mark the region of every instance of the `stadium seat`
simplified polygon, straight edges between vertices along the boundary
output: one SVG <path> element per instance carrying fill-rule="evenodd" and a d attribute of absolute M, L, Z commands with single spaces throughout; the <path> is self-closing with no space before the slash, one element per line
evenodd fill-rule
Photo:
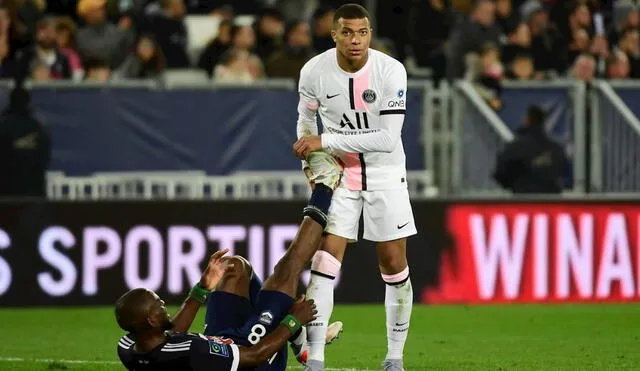
<path fill-rule="evenodd" d="M 179 86 L 203 86 L 213 83 L 206 72 L 200 69 L 173 69 L 171 70 L 167 70 L 163 73 L 162 80 L 167 88 L 171 88 Z"/>

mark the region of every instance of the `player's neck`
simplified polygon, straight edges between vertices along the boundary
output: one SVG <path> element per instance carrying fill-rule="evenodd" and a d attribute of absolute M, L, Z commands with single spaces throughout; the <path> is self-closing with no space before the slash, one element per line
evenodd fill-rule
<path fill-rule="evenodd" d="M 141 353 L 145 353 L 150 351 L 162 344 L 166 342 L 166 336 L 163 332 L 161 333 L 147 333 L 136 336 L 135 350 Z"/>
<path fill-rule="evenodd" d="M 348 73 L 353 73 L 357 72 L 365 66 L 368 60 L 369 55 L 368 51 L 361 60 L 356 62 L 352 62 L 350 61 L 340 53 L 337 53 L 337 57 L 338 65 L 341 69 Z"/>

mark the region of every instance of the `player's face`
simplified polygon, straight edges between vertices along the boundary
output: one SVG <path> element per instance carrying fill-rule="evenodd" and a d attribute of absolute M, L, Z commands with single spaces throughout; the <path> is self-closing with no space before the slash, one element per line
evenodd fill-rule
<path fill-rule="evenodd" d="M 152 308 L 150 312 L 150 318 L 153 323 L 154 327 L 159 327 L 165 330 L 170 330 L 173 326 L 164 301 L 156 294 L 152 293 L 155 300 Z"/>
<path fill-rule="evenodd" d="M 337 22 L 332 31 L 332 37 L 336 44 L 336 48 L 338 52 L 349 61 L 353 63 L 357 63 L 366 57 L 371 42 L 372 32 L 368 18 L 356 19 L 348 19 L 340 18 Z"/>

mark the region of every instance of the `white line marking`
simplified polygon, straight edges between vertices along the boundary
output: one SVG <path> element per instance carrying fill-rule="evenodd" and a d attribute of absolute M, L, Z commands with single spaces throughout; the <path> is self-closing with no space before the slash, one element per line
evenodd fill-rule
<path fill-rule="evenodd" d="M 96 360 L 77 360 L 59 359 L 37 358 L 31 358 L 9 357 L 0 357 L 0 362 L 21 362 L 44 363 L 51 363 L 55 362 L 59 363 L 80 364 L 119 364 L 121 363 L 116 361 Z"/>
<path fill-rule="evenodd" d="M 60 359 L 38 358 L 31 358 L 9 357 L 0 357 L 0 362 L 19 362 L 42 363 L 53 363 L 84 364 L 98 364 L 109 365 L 122 364 L 118 361 L 96 360 L 78 360 Z M 343 368 L 325 368 L 325 371 L 375 371 L 368 369 Z M 286 368 L 289 370 L 301 370 L 304 368 L 301 366 L 290 366 Z"/>

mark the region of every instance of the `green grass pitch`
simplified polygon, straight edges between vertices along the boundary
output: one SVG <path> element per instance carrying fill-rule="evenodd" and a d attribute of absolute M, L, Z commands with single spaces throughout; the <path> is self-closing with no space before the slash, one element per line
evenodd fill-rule
<path fill-rule="evenodd" d="M 416 370 L 640 370 L 640 305 L 506 305 L 502 306 L 415 306 L 407 345 L 405 351 L 405 367 L 407 371 Z M 117 339 L 122 334 L 115 324 L 111 308 L 5 309 L 0 309 L 1 330 L 0 351 L 0 370 L 120 370 L 115 353 Z M 378 370 L 386 351 L 383 306 L 337 306 L 333 318 L 345 321 L 345 330 L 340 340 L 327 347 L 327 370 Z M 201 329 L 203 309 L 194 329 Z M 290 363 L 290 370 L 300 370 L 295 361 Z"/>

